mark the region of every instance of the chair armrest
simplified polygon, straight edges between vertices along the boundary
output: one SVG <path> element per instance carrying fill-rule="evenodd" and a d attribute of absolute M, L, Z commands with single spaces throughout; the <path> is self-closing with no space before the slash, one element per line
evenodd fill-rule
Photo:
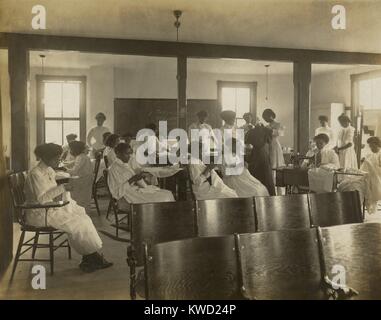
<path fill-rule="evenodd" d="M 22 209 L 42 209 L 57 208 L 67 206 L 65 205 L 69 204 L 69 201 L 58 201 L 56 202 L 50 202 L 42 204 L 36 203 L 24 203 L 20 205 L 17 206 L 17 208 Z"/>

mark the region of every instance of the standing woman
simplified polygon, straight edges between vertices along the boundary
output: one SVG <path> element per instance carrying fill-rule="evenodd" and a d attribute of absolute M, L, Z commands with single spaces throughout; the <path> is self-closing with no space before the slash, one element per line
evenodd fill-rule
<path fill-rule="evenodd" d="M 265 109 L 262 115 L 263 119 L 268 123 L 268 128 L 272 129 L 272 140 L 270 146 L 270 158 L 272 169 L 284 166 L 285 164 L 282 148 L 280 143 L 278 139 L 279 136 L 283 136 L 283 132 L 284 128 L 280 123 L 275 121 L 276 116 L 275 112 L 271 109 Z"/>
<path fill-rule="evenodd" d="M 264 185 L 265 185 L 270 195 L 275 195 L 274 181 L 271 166 L 270 156 L 269 151 L 269 146 L 271 142 L 271 138 L 272 132 L 269 128 L 261 124 L 257 120 L 257 123 L 254 128 L 250 129 L 247 133 L 245 137 L 245 144 L 253 146 L 251 150 L 247 156 L 247 160 L 249 168 L 249 172 L 256 178 Z"/>
<path fill-rule="evenodd" d="M 53 227 L 66 233 L 71 247 L 82 256 L 82 261 L 79 266 L 84 272 L 92 272 L 98 269 L 110 267 L 112 263 L 106 261 L 98 252 L 102 247 L 102 242 L 92 221 L 86 213 L 84 208 L 79 206 L 75 201 L 71 199 L 69 191 L 73 188 L 71 184 L 65 184 L 57 185 L 55 178 L 56 174 L 53 168 L 57 168 L 62 152 L 62 147 L 52 143 L 37 146 L 34 153 L 40 162 L 27 175 L 24 192 L 25 192 L 26 202 L 44 204 L 58 199 L 68 200 L 69 204 L 60 208 L 50 208 L 46 213 L 45 209 L 30 209 L 26 211 L 25 216 L 26 223 L 32 226 L 41 227 L 46 226 Z"/>
<path fill-rule="evenodd" d="M 73 186 L 74 190 L 71 192 L 71 196 L 77 203 L 79 205 L 89 211 L 90 207 L 92 190 L 93 176 L 93 167 L 90 159 L 88 155 L 88 147 L 84 142 L 80 141 L 73 141 L 69 143 L 70 152 L 74 159 L 74 163 L 66 167 L 66 171 L 72 176 L 79 177 L 72 181 Z"/>
<path fill-rule="evenodd" d="M 346 169 L 352 168 L 354 169 L 358 169 L 357 159 L 354 147 L 354 138 L 355 128 L 350 125 L 351 123 L 349 117 L 343 114 L 338 117 L 338 120 L 342 128 L 339 131 L 337 141 L 337 145 L 334 150 L 339 154 L 340 167 Z"/>
<path fill-rule="evenodd" d="M 379 200 L 381 200 L 381 140 L 377 137 L 373 137 L 368 138 L 367 142 L 372 153 L 367 156 L 364 161 L 361 167 L 361 171 L 367 172 L 368 174 L 366 181 L 367 188 L 365 194 L 365 204 L 367 208 L 369 214 L 377 213 L 377 205 Z"/>

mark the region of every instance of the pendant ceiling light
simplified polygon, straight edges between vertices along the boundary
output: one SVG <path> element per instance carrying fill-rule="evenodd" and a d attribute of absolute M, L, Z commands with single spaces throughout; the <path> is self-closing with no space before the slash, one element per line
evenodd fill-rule
<path fill-rule="evenodd" d="M 266 71 L 266 95 L 265 99 L 267 103 L 269 100 L 269 69 L 270 65 L 268 64 L 265 65 Z"/>
<path fill-rule="evenodd" d="M 47 57 L 43 54 L 40 54 L 39 56 L 41 59 L 41 72 L 43 76 L 44 73 L 44 59 Z"/>
<path fill-rule="evenodd" d="M 182 14 L 182 11 L 180 10 L 174 10 L 173 13 L 176 19 L 175 23 L 174 21 L 174 25 L 176 28 L 176 41 L 179 41 L 179 29 L 181 25 L 180 20 L 179 20 Z"/>

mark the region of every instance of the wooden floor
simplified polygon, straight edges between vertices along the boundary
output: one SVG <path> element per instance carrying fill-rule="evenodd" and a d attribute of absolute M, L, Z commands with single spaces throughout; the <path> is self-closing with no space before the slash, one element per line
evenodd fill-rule
<path fill-rule="evenodd" d="M 55 258 L 55 275 L 49 276 L 49 267 L 47 266 L 46 290 L 34 290 L 31 285 L 31 281 L 33 276 L 31 273 L 32 263 L 28 262 L 20 262 L 13 281 L 10 285 L 9 279 L 11 272 L 11 264 L 10 266 L 0 281 L 0 299 L 98 299 L 130 299 L 129 294 L 129 270 L 126 261 L 126 243 L 117 242 L 100 233 L 104 245 L 103 250 L 107 259 L 114 262 L 114 266 L 108 269 L 95 272 L 90 274 L 86 274 L 80 271 L 78 267 L 81 257 L 73 251 L 72 261 L 67 259 L 67 251 L 63 249 L 56 251 Z M 112 233 L 115 230 L 110 226 L 110 221 L 105 219 L 105 213 L 99 218 L 94 209 L 90 214 L 98 230 L 105 230 Z M 366 215 L 366 222 L 381 222 L 381 206 L 378 213 L 370 216 Z M 18 242 L 20 232 L 18 225 L 15 224 L 14 245 L 14 253 Z M 128 233 L 122 231 L 120 237 L 128 237 Z M 104 208 L 106 204 L 104 201 L 101 205 Z"/>

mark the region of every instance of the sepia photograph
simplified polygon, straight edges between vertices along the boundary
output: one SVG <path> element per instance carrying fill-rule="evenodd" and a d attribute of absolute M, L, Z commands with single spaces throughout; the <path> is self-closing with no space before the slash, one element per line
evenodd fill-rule
<path fill-rule="evenodd" d="M 140 316 L 156 315 L 168 318 L 208 315 L 236 316 L 244 308 L 252 308 L 250 300 L 381 300 L 381 0 L 0 0 L 0 300 L 126 300 L 132 307 L 139 299 Z"/>

